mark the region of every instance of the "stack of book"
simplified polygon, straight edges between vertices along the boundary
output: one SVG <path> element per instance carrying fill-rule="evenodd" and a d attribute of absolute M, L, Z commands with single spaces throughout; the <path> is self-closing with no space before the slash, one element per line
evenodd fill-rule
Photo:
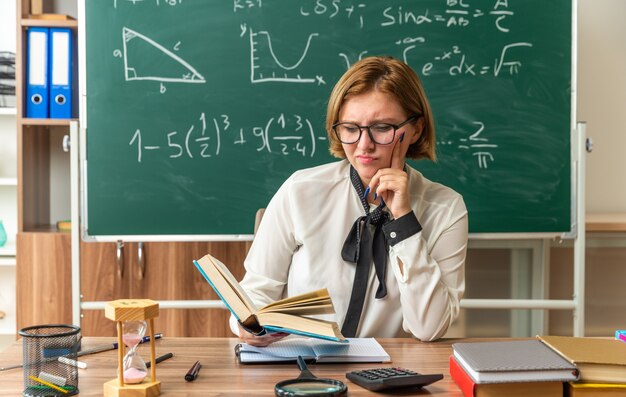
<path fill-rule="evenodd" d="M 604 397 L 626 396 L 626 343 L 613 339 L 589 338 L 558 336 L 540 336 L 532 340 L 492 342 L 460 343 L 453 344 L 453 354 L 450 358 L 450 375 L 461 389 L 465 397 L 519 396 L 560 397 L 564 395 L 570 397 L 584 397 L 600 395 Z"/>
<path fill-rule="evenodd" d="M 494 342 L 458 343 L 453 344 L 453 354 L 450 358 L 450 375 L 461 389 L 465 397 L 494 397 L 499 396 L 522 397 L 526 396 L 543 397 L 562 397 L 564 389 L 563 382 L 576 381 L 579 376 L 576 366 L 562 357 L 539 340 L 528 340 Z"/>
<path fill-rule="evenodd" d="M 578 382 L 570 382 L 566 384 L 567 396 L 572 397 L 589 397 L 596 396 L 609 397 L 626 396 L 626 344 L 622 340 L 557 336 L 538 336 L 540 340 L 570 362 L 576 365 L 580 373 L 580 378 Z M 615 338 L 619 338 L 618 333 Z"/>

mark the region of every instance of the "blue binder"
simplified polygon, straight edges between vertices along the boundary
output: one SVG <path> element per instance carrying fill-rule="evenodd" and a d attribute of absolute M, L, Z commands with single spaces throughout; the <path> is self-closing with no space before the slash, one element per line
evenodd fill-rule
<path fill-rule="evenodd" d="M 73 81 L 72 71 L 73 67 L 72 38 L 72 34 L 70 28 L 50 28 L 50 55 L 49 59 L 50 93 L 50 118 L 72 118 L 72 89 Z"/>
<path fill-rule="evenodd" d="M 49 114 L 49 83 L 48 68 L 49 46 L 49 28 L 32 27 L 27 30 L 27 65 L 26 88 L 26 97 L 25 104 L 27 118 L 48 118 Z"/>

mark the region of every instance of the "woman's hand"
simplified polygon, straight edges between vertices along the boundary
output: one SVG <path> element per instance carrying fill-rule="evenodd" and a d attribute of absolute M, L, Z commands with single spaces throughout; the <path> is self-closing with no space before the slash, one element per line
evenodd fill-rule
<path fill-rule="evenodd" d="M 275 333 L 269 333 L 261 336 L 257 336 L 247 331 L 239 324 L 239 336 L 242 340 L 244 342 L 250 345 L 258 347 L 264 347 L 285 337 L 289 335 L 288 333 L 279 332 Z"/>
<path fill-rule="evenodd" d="M 372 192 L 376 193 L 377 198 L 382 198 L 396 220 L 412 211 L 408 188 L 408 175 L 404 170 L 405 156 L 409 146 L 414 139 L 408 139 L 408 137 L 404 137 L 405 139 L 398 138 L 395 144 L 391 160 L 390 168 L 380 168 L 370 181 L 369 187 Z"/>

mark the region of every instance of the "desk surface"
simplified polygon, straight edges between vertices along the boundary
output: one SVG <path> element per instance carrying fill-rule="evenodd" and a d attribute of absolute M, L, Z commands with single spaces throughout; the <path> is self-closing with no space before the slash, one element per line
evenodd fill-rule
<path fill-rule="evenodd" d="M 274 396 L 273 387 L 278 381 L 297 376 L 299 372 L 295 363 L 270 365 L 265 364 L 249 365 L 238 364 L 234 355 L 234 347 L 239 341 L 234 338 L 164 338 L 156 342 L 157 357 L 171 351 L 175 356 L 157 365 L 157 379 L 162 382 L 161 396 Z M 309 369 L 317 376 L 337 379 L 347 383 L 350 396 L 373 395 L 386 395 L 381 393 L 372 393 L 348 381 L 344 376 L 347 371 L 366 368 L 399 366 L 409 368 L 421 373 L 443 373 L 445 378 L 419 391 L 412 390 L 411 395 L 429 395 L 462 396 L 461 391 L 449 376 L 448 359 L 451 353 L 451 344 L 459 339 L 450 339 L 438 342 L 423 343 L 413 339 L 378 339 L 392 359 L 392 363 L 380 364 L 310 364 Z M 88 368 L 79 372 L 79 382 L 80 396 L 102 396 L 102 384 L 116 377 L 116 350 L 79 357 L 81 361 L 88 363 Z M 0 396 L 20 396 L 23 388 L 23 374 L 21 368 L 0 372 Z M 21 363 L 21 341 L 17 341 L 0 354 L 0 367 Z M 198 377 L 195 382 L 185 382 L 184 375 L 197 359 L 203 364 Z M 84 337 L 83 349 L 114 342 L 114 338 Z M 145 360 L 149 357 L 149 349 L 141 348 L 140 353 Z"/>
<path fill-rule="evenodd" d="M 588 213 L 586 216 L 586 232 L 626 232 L 626 213 Z"/>

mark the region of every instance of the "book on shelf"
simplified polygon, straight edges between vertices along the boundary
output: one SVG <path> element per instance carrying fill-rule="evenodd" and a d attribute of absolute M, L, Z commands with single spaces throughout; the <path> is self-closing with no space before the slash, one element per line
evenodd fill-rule
<path fill-rule="evenodd" d="M 552 381 L 574 381 L 578 379 L 578 371 L 575 365 L 569 362 L 540 341 L 535 339 L 524 340 L 452 343 L 453 355 L 459 364 L 477 384 L 484 383 Z"/>
<path fill-rule="evenodd" d="M 604 338 L 576 337 L 561 336 L 538 336 L 536 337 L 563 357 L 570 362 L 576 365 L 580 372 L 580 381 L 585 382 L 608 383 L 626 383 L 626 343 L 619 340 Z"/>
<path fill-rule="evenodd" d="M 581 382 L 568 382 L 566 385 L 566 396 L 571 397 L 622 397 L 626 396 L 626 384 L 597 383 Z"/>
<path fill-rule="evenodd" d="M 563 383 L 558 381 L 532 382 L 485 383 L 476 383 L 460 365 L 453 356 L 450 356 L 450 374 L 452 379 L 459 387 L 465 397 L 500 397 L 504 396 L 511 397 L 526 397 L 530 396 L 537 397 L 563 397 Z"/>
<path fill-rule="evenodd" d="M 257 347 L 242 343 L 238 344 L 235 350 L 239 362 L 244 363 L 293 362 L 301 355 L 306 360 L 321 363 L 356 362 L 390 362 L 390 357 L 381 345 L 373 338 L 348 338 L 349 343 L 338 343 L 315 339 L 295 337 L 289 337 L 265 347 Z"/>
<path fill-rule="evenodd" d="M 335 313 L 334 306 L 327 290 L 323 289 L 286 298 L 269 304 L 258 309 L 226 266 L 211 255 L 207 254 L 199 260 L 194 260 L 194 264 L 216 293 L 239 322 L 243 328 L 256 335 L 274 332 L 281 332 L 341 342 L 348 342 L 341 332 L 336 322 L 313 318 L 305 316 L 312 315 Z"/>

